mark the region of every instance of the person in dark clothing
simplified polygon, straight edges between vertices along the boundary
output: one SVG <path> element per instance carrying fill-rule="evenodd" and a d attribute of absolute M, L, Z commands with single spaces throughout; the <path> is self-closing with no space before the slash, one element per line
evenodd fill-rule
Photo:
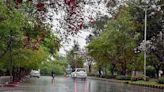
<path fill-rule="evenodd" d="M 52 70 L 51 75 L 53 80 L 55 78 L 55 74 Z"/>

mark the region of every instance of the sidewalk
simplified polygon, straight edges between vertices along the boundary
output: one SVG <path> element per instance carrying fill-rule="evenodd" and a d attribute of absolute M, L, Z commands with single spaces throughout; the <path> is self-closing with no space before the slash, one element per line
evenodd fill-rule
<path fill-rule="evenodd" d="M 2 87 L 10 82 L 10 76 L 0 76 L 0 87 Z"/>
<path fill-rule="evenodd" d="M 9 76 L 0 76 L 0 87 L 18 87 L 18 86 L 21 81 L 12 82 L 11 79 L 11 77 Z"/>

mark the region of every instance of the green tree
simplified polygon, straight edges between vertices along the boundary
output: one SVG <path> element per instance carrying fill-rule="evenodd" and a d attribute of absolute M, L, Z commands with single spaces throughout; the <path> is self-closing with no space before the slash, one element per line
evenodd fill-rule
<path fill-rule="evenodd" d="M 158 36 L 161 32 L 163 35 L 164 31 L 163 24 L 163 20 L 164 14 L 161 12 L 164 12 L 164 7 L 163 5 L 164 1 L 162 0 L 158 0 L 154 1 L 150 0 L 150 2 L 148 4 L 149 9 L 147 13 L 148 17 L 147 15 L 147 40 L 150 40 L 153 44 L 157 45 L 154 47 L 157 49 L 151 49 L 151 53 L 155 53 L 154 54 L 158 59 L 158 60 L 162 62 L 163 61 L 164 61 L 162 54 L 163 54 L 163 48 L 162 46 L 163 42 L 159 40 L 159 36 Z M 143 5 L 144 4 L 140 1 L 141 2 L 129 1 L 130 2 L 131 2 L 129 6 L 131 7 L 130 12 L 130 13 L 134 18 L 136 24 L 138 24 L 136 30 L 138 32 L 141 34 L 138 42 L 137 42 L 139 46 L 139 43 L 143 40 L 144 36 L 144 25 L 143 25 L 145 21 L 144 22 L 145 13 L 144 15 L 144 10 L 137 7 L 135 5 L 139 5 Z M 131 6 L 131 3 L 132 3 L 136 4 L 134 5 L 132 4 Z"/>
<path fill-rule="evenodd" d="M 88 47 L 89 51 L 89 54 L 94 57 L 94 59 L 100 62 L 100 63 L 107 62 L 111 64 L 111 67 L 113 67 L 112 72 L 113 72 L 115 67 L 117 67 L 117 70 L 123 75 L 125 75 L 127 72 L 129 65 L 131 65 L 131 63 L 135 63 L 135 59 L 134 61 L 135 56 L 134 49 L 136 46 L 136 42 L 138 39 L 139 33 L 138 33 L 134 30 L 136 29 L 135 24 L 132 17 L 129 13 L 129 9 L 126 7 L 122 7 L 119 11 L 119 12 L 116 18 L 108 21 L 107 26 L 105 29 L 105 31 L 98 37 L 91 41 L 91 42 Z"/>
<path fill-rule="evenodd" d="M 18 45 L 19 46 L 22 44 L 18 44 L 16 43 L 20 42 L 21 39 L 22 41 L 23 34 L 24 33 L 20 30 L 24 27 L 26 18 L 24 18 L 26 17 L 22 15 L 24 14 L 18 11 L 13 8 L 10 8 L 10 9 L 6 6 L 4 4 L 1 0 L 0 2 L 0 11 L 1 9 L 0 14 L 1 19 L 0 24 L 0 41 L 1 39 L 0 46 L 0 59 L 9 49 L 9 43 L 10 37 L 8 37 L 12 34 L 12 42 L 13 40 L 15 44 L 12 45 L 16 46 L 14 45 L 17 44 L 17 46 L 19 49 Z M 12 33 L 11 32 L 12 30 Z"/>
<path fill-rule="evenodd" d="M 22 75 L 22 71 L 28 73 L 29 73 L 31 69 L 38 69 L 41 63 L 47 59 L 50 55 L 56 56 L 58 51 L 60 47 L 60 42 L 57 36 L 55 36 L 49 24 L 45 23 L 44 23 L 35 16 L 30 17 L 30 19 L 27 15 L 29 14 L 27 12 L 19 10 L 12 6 L 13 3 L 11 1 L 9 4 L 3 3 L 5 2 L 0 1 L 0 41 L 1 39 L 0 46 L 0 67 L 1 71 L 8 71 L 12 69 L 13 78 L 22 77 L 25 75 Z"/>
<path fill-rule="evenodd" d="M 76 68 L 82 68 L 83 66 L 83 62 L 84 64 L 83 60 L 84 61 L 82 56 L 81 56 L 79 52 L 80 50 L 79 45 L 76 43 L 73 47 L 67 54 L 67 60 L 68 64 L 70 64 L 73 70 Z"/>
<path fill-rule="evenodd" d="M 55 72 L 56 75 L 63 75 L 65 72 L 65 68 L 67 64 L 67 62 L 66 61 L 62 61 L 59 60 L 55 61 L 46 61 L 40 65 L 41 75 L 49 75 L 50 76 L 52 71 Z"/>

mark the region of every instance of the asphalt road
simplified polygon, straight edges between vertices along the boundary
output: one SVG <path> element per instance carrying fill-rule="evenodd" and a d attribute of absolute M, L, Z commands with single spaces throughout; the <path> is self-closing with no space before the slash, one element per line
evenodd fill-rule
<path fill-rule="evenodd" d="M 100 80 L 95 80 L 91 78 L 89 78 L 86 80 L 77 79 L 73 80 L 72 78 L 56 77 L 53 81 L 51 77 L 42 77 L 40 78 L 31 78 L 22 83 L 19 84 L 19 87 L 13 88 L 0 88 L 0 92 L 164 92 L 164 89 L 157 89 L 145 87 L 130 85 L 126 84 L 114 83 L 106 81 Z"/>

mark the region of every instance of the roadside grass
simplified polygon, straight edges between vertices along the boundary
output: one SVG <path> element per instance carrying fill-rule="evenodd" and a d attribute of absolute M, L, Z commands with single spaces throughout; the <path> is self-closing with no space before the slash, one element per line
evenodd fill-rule
<path fill-rule="evenodd" d="M 122 83 L 133 85 L 142 86 L 148 87 L 157 88 L 164 89 L 164 84 L 159 84 L 157 81 L 157 79 L 152 79 L 148 81 L 140 80 L 136 81 L 128 80 L 123 80 L 113 79 L 99 78 L 95 78 L 97 79 L 101 79 L 101 80 L 113 82 Z"/>
<path fill-rule="evenodd" d="M 124 83 L 126 84 L 135 85 L 148 87 L 157 88 L 164 89 L 164 84 L 160 84 L 156 81 L 158 80 L 151 80 L 147 81 L 141 80 L 136 81 L 126 80 L 121 80 L 113 79 L 117 82 Z"/>
<path fill-rule="evenodd" d="M 155 81 L 146 81 L 141 80 L 137 81 L 130 81 L 131 83 L 142 84 L 153 85 L 164 86 L 164 84 L 160 84 Z"/>
<path fill-rule="evenodd" d="M 126 83 L 134 85 L 144 86 L 147 87 L 160 88 L 164 89 L 164 84 L 160 84 L 156 82 L 158 81 L 154 80 L 145 81 L 141 80 L 137 80 L 139 81 L 124 81 L 124 83 Z"/>

